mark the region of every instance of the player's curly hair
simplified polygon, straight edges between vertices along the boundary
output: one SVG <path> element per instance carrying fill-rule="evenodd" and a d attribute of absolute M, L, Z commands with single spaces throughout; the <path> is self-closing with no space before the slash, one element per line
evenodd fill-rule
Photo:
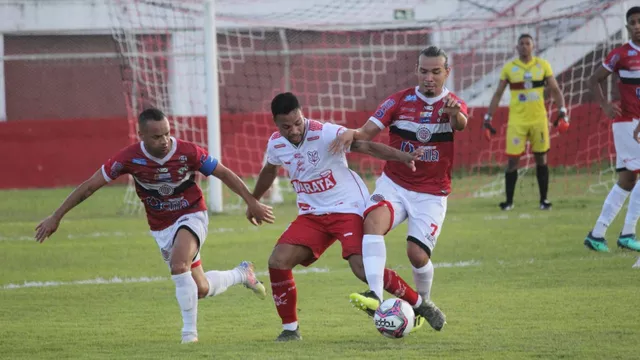
<path fill-rule="evenodd" d="M 627 23 L 630 17 L 631 16 L 635 14 L 639 14 L 640 12 L 640 6 L 633 6 L 635 7 L 631 7 L 626 13 L 626 17 L 625 18 Z"/>
<path fill-rule="evenodd" d="M 271 103 L 271 109 L 274 119 L 276 115 L 284 115 L 288 114 L 292 111 L 301 107 L 297 98 L 292 92 L 288 92 L 278 94 L 274 97 Z"/>
<path fill-rule="evenodd" d="M 418 57 L 418 62 L 420 56 L 431 57 L 442 57 L 446 60 L 445 61 L 444 67 L 447 68 L 449 67 L 448 62 L 448 56 L 445 51 L 437 46 L 433 45 L 431 45 L 421 51 Z"/>
<path fill-rule="evenodd" d="M 155 108 L 147 108 L 139 114 L 138 119 L 138 125 L 140 126 L 144 125 L 147 121 L 160 121 L 166 118 L 166 116 L 162 110 Z"/>

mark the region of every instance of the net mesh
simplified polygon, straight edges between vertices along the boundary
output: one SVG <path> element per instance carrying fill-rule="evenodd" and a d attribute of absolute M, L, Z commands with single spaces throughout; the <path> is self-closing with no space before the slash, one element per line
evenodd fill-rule
<path fill-rule="evenodd" d="M 448 54 L 453 69 L 446 86 L 469 104 L 471 118 L 468 129 L 456 135 L 455 187 L 453 196 L 494 196 L 503 192 L 504 147 L 509 91 L 505 92 L 493 122 L 500 132 L 489 142 L 482 137 L 481 121 L 497 84 L 502 65 L 515 56 L 514 46 L 520 33 L 530 33 L 536 40 L 536 54 L 550 62 L 564 95 L 573 125 L 569 132 L 560 136 L 552 129 L 552 148 L 549 155 L 553 186 L 560 187 L 567 193 L 606 190 L 614 179 L 614 154 L 610 126 L 601 110 L 593 103 L 585 82 L 608 52 L 626 40 L 626 31 L 623 26 L 624 3 L 620 1 L 580 0 L 524 2 L 511 0 L 455 1 L 434 7 L 434 1 L 402 0 L 393 1 L 319 0 L 311 2 L 218 0 L 216 4 L 217 52 L 222 161 L 243 178 L 255 177 L 262 167 L 266 143 L 274 128 L 268 107 L 273 96 L 282 91 L 292 91 L 299 97 L 306 117 L 357 127 L 363 125 L 379 103 L 392 93 L 416 85 L 415 64 L 419 51 L 430 44 L 441 46 Z M 122 56 L 122 74 L 129 115 L 131 141 L 137 141 L 136 114 L 146 106 L 159 106 L 170 116 L 175 136 L 206 146 L 206 76 L 204 40 L 205 2 L 201 0 L 175 1 L 111 0 L 114 38 Z M 365 177 L 379 175 L 383 162 L 365 156 L 349 155 L 350 166 Z M 141 209 L 131 187 L 125 199 L 129 213 Z M 521 160 L 521 176 L 536 166 L 532 157 L 526 154 Z M 522 180 L 517 191 L 532 191 L 536 182 Z M 224 199 L 226 206 L 239 204 L 238 198 L 230 196 Z M 606 96 L 617 98 L 609 83 Z M 376 141 L 385 141 L 389 133 L 383 132 Z M 549 103 L 550 114 L 555 114 L 555 108 Z"/>

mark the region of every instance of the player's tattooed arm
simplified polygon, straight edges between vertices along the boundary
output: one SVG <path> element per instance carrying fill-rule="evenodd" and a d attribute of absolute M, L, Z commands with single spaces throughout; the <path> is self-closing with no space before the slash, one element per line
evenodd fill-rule
<path fill-rule="evenodd" d="M 96 191 L 105 185 L 107 183 L 100 169 L 87 180 L 71 192 L 61 205 L 55 210 L 53 214 L 41 221 L 35 228 L 36 232 L 35 238 L 37 242 L 42 242 L 56 231 L 63 216 L 69 211 L 92 195 Z"/>
<path fill-rule="evenodd" d="M 253 197 L 259 201 L 272 185 L 277 176 L 279 167 L 278 165 L 274 165 L 267 162 L 259 174 L 253 193 Z"/>

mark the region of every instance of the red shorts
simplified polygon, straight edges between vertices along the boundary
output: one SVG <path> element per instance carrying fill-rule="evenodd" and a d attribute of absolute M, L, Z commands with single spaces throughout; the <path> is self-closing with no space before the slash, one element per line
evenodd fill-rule
<path fill-rule="evenodd" d="M 309 266 L 314 262 L 334 243 L 336 239 L 340 241 L 342 246 L 342 257 L 345 259 L 352 255 L 362 255 L 363 221 L 361 216 L 354 214 L 333 213 L 325 215 L 299 215 L 289 226 L 281 236 L 276 244 L 286 244 L 299 245 L 307 247 L 312 251 L 314 257 L 301 263 L 304 266 Z"/>

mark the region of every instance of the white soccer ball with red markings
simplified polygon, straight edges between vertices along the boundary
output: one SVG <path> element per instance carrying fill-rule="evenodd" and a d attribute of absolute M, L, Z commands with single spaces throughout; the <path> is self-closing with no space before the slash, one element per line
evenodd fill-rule
<path fill-rule="evenodd" d="M 396 339 L 401 338 L 409 334 L 413 328 L 415 319 L 415 314 L 411 305 L 407 302 L 401 299 L 391 298 L 382 302 L 374 314 L 374 323 L 376 328 L 383 336 Z"/>

